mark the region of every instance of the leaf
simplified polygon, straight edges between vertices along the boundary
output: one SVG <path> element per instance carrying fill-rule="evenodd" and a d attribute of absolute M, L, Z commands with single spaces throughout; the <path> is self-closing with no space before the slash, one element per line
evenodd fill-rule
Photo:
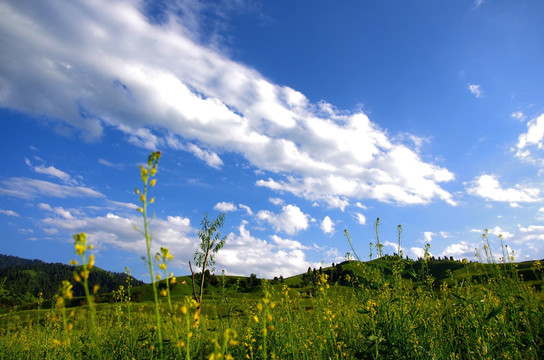
<path fill-rule="evenodd" d="M 501 305 L 501 306 L 490 312 L 487 316 L 485 320 L 485 322 L 487 322 L 494 317 L 496 317 L 501 311 L 504 306 L 505 305 Z"/>
<path fill-rule="evenodd" d="M 466 302 L 466 299 L 458 295 L 454 294 L 452 294 L 452 296 L 458 299 L 464 301 L 462 302 Z"/>

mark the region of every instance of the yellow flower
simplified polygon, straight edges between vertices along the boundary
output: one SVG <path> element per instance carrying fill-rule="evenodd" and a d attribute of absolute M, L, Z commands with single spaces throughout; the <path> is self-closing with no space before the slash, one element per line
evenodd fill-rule
<path fill-rule="evenodd" d="M 77 243 L 76 242 L 75 247 L 76 254 L 80 255 L 83 254 L 86 249 L 86 246 L 82 244 Z"/>
<path fill-rule="evenodd" d="M 150 182 L 150 186 L 152 187 L 156 185 L 156 179 L 152 179 Z"/>
<path fill-rule="evenodd" d="M 162 270 L 166 270 L 166 264 L 162 263 L 157 266 Z"/>
<path fill-rule="evenodd" d="M 167 292 L 164 288 L 161 292 L 161 295 L 165 297 L 167 296 Z"/>

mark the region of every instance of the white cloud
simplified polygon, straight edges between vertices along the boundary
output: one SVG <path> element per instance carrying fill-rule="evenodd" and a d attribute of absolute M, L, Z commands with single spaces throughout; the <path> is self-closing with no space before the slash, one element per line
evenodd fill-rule
<path fill-rule="evenodd" d="M 139 206 L 133 203 L 120 202 L 118 201 L 109 200 L 109 202 L 113 205 L 118 208 L 123 208 L 132 210 L 136 210 Z"/>
<path fill-rule="evenodd" d="M 366 218 L 363 214 L 359 213 L 355 213 L 357 220 L 360 225 L 365 225 L 366 223 Z"/>
<path fill-rule="evenodd" d="M 487 200 L 502 202 L 517 203 L 526 203 L 537 202 L 541 200 L 541 191 L 537 188 L 522 186 L 518 184 L 513 188 L 503 188 L 495 175 L 488 175 L 484 174 L 474 179 L 474 180 L 467 184 L 467 193 L 472 195 L 481 197 Z"/>
<path fill-rule="evenodd" d="M 434 233 L 429 231 L 425 231 L 423 234 L 423 237 L 422 242 L 426 244 L 429 243 L 431 243 L 433 236 L 437 234 Z"/>
<path fill-rule="evenodd" d="M 360 202 L 356 202 L 355 205 L 357 207 L 364 210 L 367 210 L 367 206 L 366 206 Z"/>
<path fill-rule="evenodd" d="M 142 227 L 142 219 L 136 215 L 125 217 L 119 216 L 109 212 L 108 215 L 92 217 L 82 214 L 71 217 L 61 216 L 44 218 L 41 222 L 48 227 L 46 232 L 50 234 L 73 234 L 86 231 L 90 242 L 100 251 L 106 249 L 111 246 L 141 255 L 146 253 L 146 247 L 143 235 L 134 229 L 134 225 Z M 157 252 L 162 245 L 168 247 L 175 256 L 176 266 L 186 267 L 198 243 L 198 238 L 191 236 L 194 232 L 189 219 L 178 216 L 167 216 L 166 219 L 156 218 L 150 223 L 150 230 L 153 235 L 153 253 Z M 62 215 L 59 211 L 55 213 Z"/>
<path fill-rule="evenodd" d="M 34 170 L 38 173 L 46 174 L 47 175 L 58 178 L 66 183 L 73 183 L 75 182 L 71 179 L 70 175 L 52 166 L 46 167 L 42 165 L 34 167 Z"/>
<path fill-rule="evenodd" d="M 471 93 L 477 98 L 482 98 L 483 96 L 483 90 L 482 90 L 480 85 L 474 84 L 468 84 L 468 88 Z"/>
<path fill-rule="evenodd" d="M 52 166 L 47 167 L 43 165 L 33 166 L 29 159 L 25 158 L 25 163 L 30 167 L 37 173 L 44 174 L 61 180 L 65 183 L 73 185 L 76 183 L 69 174 Z"/>
<path fill-rule="evenodd" d="M 259 277 L 270 278 L 281 275 L 285 277 L 301 273 L 307 270 L 308 267 L 319 267 L 319 263 L 310 262 L 306 259 L 305 248 L 299 242 L 281 238 L 277 236 L 272 236 L 272 242 L 268 242 L 251 235 L 249 230 L 245 228 L 246 223 L 244 222 L 239 226 L 238 234 L 229 233 L 225 247 L 217 254 L 217 269 L 224 269 L 230 274 L 247 276 L 251 273 L 255 273 Z"/>
<path fill-rule="evenodd" d="M 334 231 L 334 223 L 329 216 L 325 216 L 325 217 L 322 221 L 320 227 L 323 233 L 326 234 L 332 234 Z"/>
<path fill-rule="evenodd" d="M 532 160 L 532 156 L 531 149 L 527 148 L 535 148 L 541 150 L 544 145 L 542 141 L 544 137 L 544 114 L 542 114 L 536 118 L 531 119 L 527 124 L 528 129 L 526 133 L 522 133 L 518 138 L 518 140 L 516 156 L 522 159 Z"/>
<path fill-rule="evenodd" d="M 525 120 L 526 117 L 521 111 L 511 112 L 511 117 L 521 121 Z"/>
<path fill-rule="evenodd" d="M 53 211 L 53 209 L 49 204 L 45 203 L 39 203 L 38 206 L 40 209 L 48 211 Z"/>
<path fill-rule="evenodd" d="M 446 257 L 452 256 L 457 259 L 461 259 L 465 258 L 468 259 L 474 257 L 475 253 L 476 246 L 470 244 L 462 240 L 461 242 L 448 245 L 444 250 L 439 256 L 448 256 Z"/>
<path fill-rule="evenodd" d="M 233 204 L 228 202 L 218 202 L 213 208 L 213 209 L 218 211 L 225 212 L 236 211 L 237 209 L 236 205 Z"/>
<path fill-rule="evenodd" d="M 242 204 L 237 205 L 242 209 L 244 209 L 246 211 L 247 215 L 253 215 L 253 212 L 249 206 Z"/>
<path fill-rule="evenodd" d="M 8 216 L 19 217 L 20 215 L 14 211 L 12 210 L 10 210 L 0 209 L 0 214 L 3 214 Z"/>
<path fill-rule="evenodd" d="M 215 168 L 223 164 L 217 153 L 234 152 L 240 154 L 256 169 L 266 171 L 270 179 L 260 179 L 256 184 L 288 192 L 312 201 L 343 209 L 353 200 L 372 199 L 403 204 L 427 204 L 437 199 L 455 205 L 452 195 L 441 187 L 441 183 L 452 181 L 455 175 L 443 167 L 424 161 L 416 151 L 393 141 L 361 111 L 340 111 L 324 101 L 314 105 L 301 93 L 288 87 L 271 83 L 255 70 L 230 60 L 213 49 L 197 44 L 182 21 L 176 21 L 175 12 L 170 13 L 169 21 L 159 24 L 150 24 L 132 1 L 106 1 L 80 2 L 66 1 L 38 2 L 29 8 L 24 2 L 11 2 L 0 7 L 0 31 L 3 36 L 3 53 L 11 55 L 0 60 L 0 106 L 58 120 L 78 131 L 85 141 L 94 141 L 103 136 L 104 128 L 113 127 L 125 133 L 129 142 L 153 151 L 161 146 L 175 146 L 164 133 L 168 133 L 203 146 L 186 148 Z"/>
<path fill-rule="evenodd" d="M 272 240 L 278 247 L 292 250 L 299 249 L 311 249 L 308 247 L 304 246 L 298 241 L 293 240 L 289 239 L 284 239 L 276 235 L 272 235 L 271 238 Z"/>
<path fill-rule="evenodd" d="M 35 179 L 31 179 L 23 177 L 13 177 L 0 182 L 0 195 L 16 197 L 26 199 L 32 199 L 38 197 L 57 197 L 61 198 L 76 197 L 103 197 L 104 195 L 97 191 L 83 186 L 75 186 L 61 185 L 45 181 Z"/>
<path fill-rule="evenodd" d="M 425 252 L 424 248 L 416 247 L 411 247 L 408 252 L 411 257 L 415 259 L 419 258 L 423 258 Z"/>
<path fill-rule="evenodd" d="M 204 161 L 211 167 L 218 169 L 223 165 L 223 162 L 216 153 L 212 151 L 204 150 L 193 144 L 189 144 L 188 147 L 189 151 L 195 155 L 198 158 Z"/>
<path fill-rule="evenodd" d="M 512 237 L 513 235 L 513 234 L 509 232 L 504 230 L 500 227 L 498 226 L 494 226 L 496 227 L 490 228 L 488 230 L 489 234 L 491 234 L 497 236 L 502 235 L 504 239 L 508 239 Z"/>
<path fill-rule="evenodd" d="M 275 205 L 280 206 L 284 204 L 284 200 L 279 198 L 272 198 L 272 197 L 268 199 L 271 203 Z"/>
<path fill-rule="evenodd" d="M 266 210 L 262 210 L 257 213 L 257 218 L 260 220 L 265 221 L 272 225 L 276 231 L 284 232 L 290 235 L 293 235 L 302 230 L 306 230 L 309 225 L 308 221 L 309 215 L 303 213 L 297 206 L 289 204 L 290 205 L 283 206 L 281 213 L 277 214 Z"/>
<path fill-rule="evenodd" d="M 120 170 L 124 169 L 124 164 L 121 163 L 117 164 L 111 162 L 107 160 L 100 158 L 99 157 L 98 162 L 101 164 L 108 167 L 114 168 Z"/>
<path fill-rule="evenodd" d="M 117 127 L 122 131 L 128 136 L 127 140 L 131 143 L 135 145 L 146 149 L 150 151 L 155 151 L 159 149 L 164 143 L 163 139 L 158 137 L 152 133 L 149 129 L 145 128 L 134 128 L 129 125 L 121 124 Z"/>
<path fill-rule="evenodd" d="M 514 234 L 510 234 L 509 238 L 508 240 L 516 244 L 523 244 L 529 242 L 539 241 L 540 242 L 544 242 L 544 226 L 540 225 L 532 225 L 525 227 L 520 226 L 518 231 Z"/>

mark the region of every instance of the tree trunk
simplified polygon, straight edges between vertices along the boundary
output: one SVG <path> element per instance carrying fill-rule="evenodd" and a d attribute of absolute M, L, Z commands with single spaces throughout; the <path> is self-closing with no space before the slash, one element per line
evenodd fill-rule
<path fill-rule="evenodd" d="M 200 301 L 196 292 L 195 283 L 195 278 L 193 270 L 191 264 L 190 260 L 189 263 L 189 264 L 192 275 L 192 280 L 193 294 L 196 302 L 197 301 L 200 305 Z"/>
<path fill-rule="evenodd" d="M 203 263 L 201 279 L 200 296 L 199 303 L 202 303 L 203 291 L 205 276 L 205 271 L 208 257 L 210 249 L 208 248 L 206 252 L 206 255 Z"/>

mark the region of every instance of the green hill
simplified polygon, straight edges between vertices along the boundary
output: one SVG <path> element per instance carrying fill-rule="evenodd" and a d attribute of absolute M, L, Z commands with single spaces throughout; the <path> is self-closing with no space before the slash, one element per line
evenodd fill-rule
<path fill-rule="evenodd" d="M 73 274 L 77 267 L 59 263 L 47 263 L 40 260 L 32 260 L 0 254 L 0 305 L 7 306 L 17 305 L 34 302 L 41 295 L 43 299 L 51 299 L 55 295 L 62 280 L 70 280 L 74 286 L 73 290 L 75 297 L 83 296 L 84 292 L 83 288 L 73 280 Z M 124 285 L 127 280 L 127 274 L 109 272 L 96 267 L 91 270 L 89 278 L 90 286 L 99 285 L 99 294 L 107 294 L 119 288 L 119 285 Z M 136 285 L 142 285 L 143 282 L 132 278 L 132 283 Z"/>

